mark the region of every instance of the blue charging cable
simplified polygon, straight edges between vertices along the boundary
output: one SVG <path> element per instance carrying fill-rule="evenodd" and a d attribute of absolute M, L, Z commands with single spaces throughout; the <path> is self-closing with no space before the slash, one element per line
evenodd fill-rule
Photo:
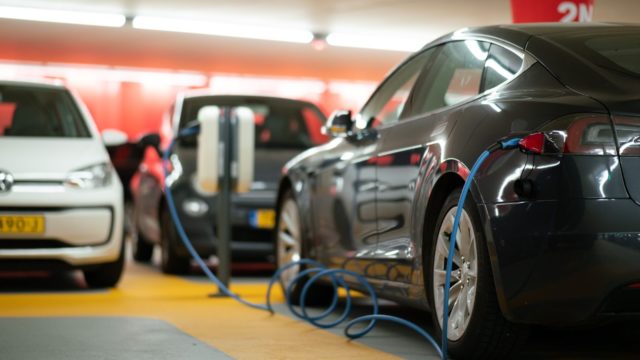
<path fill-rule="evenodd" d="M 293 315 L 323 329 L 334 327 L 344 322 L 351 312 L 352 305 L 351 290 L 345 277 L 354 279 L 364 288 L 371 299 L 372 305 L 372 314 L 358 317 L 347 322 L 344 331 L 346 336 L 351 339 L 355 339 L 365 336 L 375 327 L 377 321 L 383 321 L 395 323 L 412 329 L 428 341 L 438 353 L 442 360 L 447 359 L 448 310 L 449 291 L 444 291 L 443 312 L 442 339 L 440 347 L 435 338 L 417 325 L 404 319 L 394 316 L 379 314 L 379 307 L 376 293 L 368 281 L 360 274 L 345 269 L 327 269 L 323 264 L 311 259 L 304 259 L 286 264 L 276 270 L 268 284 L 266 295 L 266 302 L 262 304 L 253 303 L 243 299 L 228 288 L 214 275 L 192 245 L 178 216 L 170 187 L 166 180 L 164 187 L 169 212 L 173 220 L 177 232 L 183 244 L 205 274 L 218 288 L 220 292 L 247 306 L 257 309 L 275 313 L 271 303 L 272 288 L 279 280 L 282 273 L 293 267 L 304 266 L 308 268 L 299 272 L 288 285 L 285 290 L 285 295 L 287 306 Z M 481 165 L 492 152 L 499 149 L 513 149 L 518 147 L 519 137 L 498 142 L 482 153 L 472 168 L 465 182 L 458 203 L 452 231 L 446 269 L 445 290 L 450 287 L 453 258 L 462 209 L 474 177 Z M 334 296 L 331 303 L 327 309 L 318 315 L 310 315 L 305 305 L 307 296 L 312 285 L 322 278 L 328 278 L 334 287 Z M 182 130 L 165 151 L 163 155 L 163 170 L 165 179 L 169 176 L 168 165 L 170 156 L 177 138 L 196 135 L 200 132 L 199 124 Z M 328 317 L 333 314 L 339 303 L 337 287 L 343 288 L 346 292 L 344 309 L 341 315 L 333 321 L 323 322 Z M 294 286 L 307 277 L 308 279 L 301 290 L 298 311 L 293 305 L 291 297 Z M 361 329 L 353 330 L 354 326 L 363 323 L 369 323 Z"/>
<path fill-rule="evenodd" d="M 463 186 L 457 206 L 453 224 L 448 253 L 446 268 L 445 282 L 444 289 L 450 289 L 452 269 L 458 230 L 463 208 L 472 183 L 475 176 L 480 167 L 493 151 L 500 149 L 512 149 L 517 148 L 520 140 L 519 138 L 511 138 L 513 139 L 503 140 L 498 142 L 482 153 L 473 166 Z M 443 300 L 443 316 L 441 342 L 442 358 L 445 359 L 448 349 L 448 313 L 449 291 L 445 290 Z"/>

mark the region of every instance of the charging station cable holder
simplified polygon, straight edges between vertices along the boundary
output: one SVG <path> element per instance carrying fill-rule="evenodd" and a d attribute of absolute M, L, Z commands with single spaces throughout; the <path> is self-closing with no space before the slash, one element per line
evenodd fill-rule
<path fill-rule="evenodd" d="M 212 194 L 217 192 L 217 235 L 216 253 L 219 261 L 218 266 L 218 277 L 225 286 L 229 286 L 231 271 L 231 220 L 232 192 L 250 192 L 254 174 L 254 140 L 255 136 L 253 111 L 246 107 L 228 107 L 206 106 L 199 111 L 198 117 L 201 127 L 199 138 L 197 165 L 197 186 L 202 192 Z M 214 296 L 219 297 L 229 295 L 219 290 Z"/>

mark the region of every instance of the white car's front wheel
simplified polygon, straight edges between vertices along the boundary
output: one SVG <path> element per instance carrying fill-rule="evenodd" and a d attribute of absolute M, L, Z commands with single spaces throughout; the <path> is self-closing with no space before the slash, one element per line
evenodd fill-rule
<path fill-rule="evenodd" d="M 119 255 L 116 261 L 100 265 L 95 268 L 84 270 L 83 272 L 85 280 L 89 288 L 106 288 L 115 287 L 121 278 L 124 269 L 125 257 L 125 246 L 124 231 L 123 233 L 123 237 Z"/>

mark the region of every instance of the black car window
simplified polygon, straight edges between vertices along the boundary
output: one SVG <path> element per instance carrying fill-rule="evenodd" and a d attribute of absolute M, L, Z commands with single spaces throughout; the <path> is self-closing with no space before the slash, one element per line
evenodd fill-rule
<path fill-rule="evenodd" d="M 245 106 L 251 109 L 254 115 L 256 130 L 255 144 L 256 148 L 298 148 L 303 149 L 314 145 L 311 140 L 303 115 L 302 108 L 281 108 L 270 106 L 263 104 L 246 104 Z"/>
<path fill-rule="evenodd" d="M 479 94 L 483 70 L 488 53 L 489 43 L 472 40 L 456 41 L 445 44 L 430 67 L 417 85 L 412 96 L 412 115 L 416 115 L 453 105 Z"/>
<path fill-rule="evenodd" d="M 204 96 L 185 99 L 180 119 L 180 128 L 183 128 L 192 121 L 197 119 L 198 113 L 203 107 L 212 105 L 222 107 L 247 107 L 252 110 L 255 121 L 255 148 L 286 148 L 303 149 L 320 144 L 324 139 L 317 136 L 320 127 L 324 120 L 324 116 L 314 105 L 304 102 L 265 98 Z M 196 146 L 196 138 L 183 142 L 182 146 Z M 310 113 L 314 114 L 315 118 L 310 117 Z"/>
<path fill-rule="evenodd" d="M 621 27 L 614 30 L 610 29 L 602 31 L 598 33 L 591 32 L 584 34 L 562 34 L 562 33 L 550 35 L 550 38 L 566 49 L 578 55 L 589 62 L 599 67 L 632 76 L 640 76 L 640 35 L 635 28 L 627 29 Z"/>
<path fill-rule="evenodd" d="M 85 122 L 67 90 L 30 87 L 26 86 L 2 85 L 0 89 L 0 136 L 13 137 L 52 137 L 75 138 L 86 138 L 91 136 Z"/>
<path fill-rule="evenodd" d="M 492 43 L 485 65 L 482 83 L 481 92 L 492 89 L 501 84 L 512 79 L 520 69 L 522 67 L 523 59 L 513 52 L 501 46 Z"/>
<path fill-rule="evenodd" d="M 640 35 L 636 34 L 630 35 L 593 38 L 585 41 L 585 46 L 591 51 L 597 53 L 604 58 L 630 73 L 637 76 L 640 75 Z M 605 68 L 608 65 L 604 64 Z"/>
<path fill-rule="evenodd" d="M 356 128 L 361 129 L 368 127 L 376 127 L 382 124 L 390 124 L 398 121 L 400 118 L 405 116 L 405 106 L 414 85 L 419 75 L 433 54 L 435 49 L 430 49 L 414 57 L 395 71 L 376 91 L 359 114 L 356 123 Z"/>

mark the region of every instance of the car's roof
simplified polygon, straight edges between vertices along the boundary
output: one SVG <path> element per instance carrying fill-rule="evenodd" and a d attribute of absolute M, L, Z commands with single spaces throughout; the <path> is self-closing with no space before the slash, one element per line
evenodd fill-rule
<path fill-rule="evenodd" d="M 518 31 L 526 33 L 530 35 L 539 35 L 555 33 L 572 32 L 579 31 L 587 36 L 591 32 L 595 33 L 600 32 L 604 29 L 608 29 L 617 28 L 622 29 L 627 28 L 639 28 L 640 26 L 636 24 L 612 23 L 522 23 L 520 24 L 512 24 L 480 27 L 473 29 L 473 31 L 480 32 L 498 28 Z"/>
<path fill-rule="evenodd" d="M 253 101 L 262 103 L 279 104 L 282 106 L 287 106 L 285 105 L 293 106 L 308 105 L 314 107 L 318 106 L 309 101 L 287 98 L 273 96 L 253 95 L 229 94 L 221 94 L 217 93 L 215 94 L 204 92 L 194 91 L 196 92 L 189 92 L 182 94 L 185 100 L 189 99 L 206 98 L 213 101 L 216 99 L 227 103 L 236 101 L 241 102 L 251 102 Z"/>
<path fill-rule="evenodd" d="M 223 95 L 218 93 L 214 94 L 206 91 L 192 91 L 181 93 L 183 103 L 199 104 L 199 106 L 206 105 L 229 106 L 240 106 L 252 103 L 265 105 L 271 107 L 285 109 L 302 109 L 306 108 L 313 109 L 323 120 L 327 117 L 318 106 L 312 102 L 301 100 L 273 96 L 225 94 Z M 187 115 L 188 111 L 184 104 L 179 114 L 179 118 L 182 119 Z"/>
<path fill-rule="evenodd" d="M 497 39 L 511 44 L 525 51 L 542 64 L 556 79 L 569 88 L 615 107 L 622 102 L 637 103 L 637 95 L 640 91 L 640 83 L 637 76 L 629 73 L 624 73 L 600 64 L 607 60 L 600 57 L 595 61 L 597 55 L 590 56 L 584 42 L 594 39 L 621 38 L 640 33 L 640 24 L 608 23 L 536 23 L 534 24 L 518 24 L 489 26 L 465 29 L 447 35 L 426 46 L 460 38 L 476 36 Z"/>
<path fill-rule="evenodd" d="M 561 35 L 573 33 L 578 33 L 585 36 L 594 35 L 604 32 L 608 32 L 636 30 L 640 31 L 640 24 L 610 23 L 525 23 L 523 24 L 512 24 L 485 26 L 461 29 L 443 36 L 428 45 L 449 40 L 462 35 L 470 36 L 477 35 L 496 38 L 514 45 L 520 48 L 524 48 L 528 40 L 533 36 L 541 36 L 552 38 L 556 35 Z"/>
<path fill-rule="evenodd" d="M 30 87 L 44 89 L 53 89 L 62 90 L 67 88 L 58 80 L 4 80 L 0 79 L 0 86 L 13 86 Z"/>
<path fill-rule="evenodd" d="M 265 100 L 269 100 L 278 101 L 280 100 L 284 101 L 303 102 L 307 103 L 308 101 L 294 99 L 281 97 L 261 95 L 254 95 L 232 94 L 226 94 L 214 93 L 198 91 L 188 92 L 184 93 L 184 98 L 187 99 L 205 97 L 209 98 L 232 99 L 246 99 Z"/>

